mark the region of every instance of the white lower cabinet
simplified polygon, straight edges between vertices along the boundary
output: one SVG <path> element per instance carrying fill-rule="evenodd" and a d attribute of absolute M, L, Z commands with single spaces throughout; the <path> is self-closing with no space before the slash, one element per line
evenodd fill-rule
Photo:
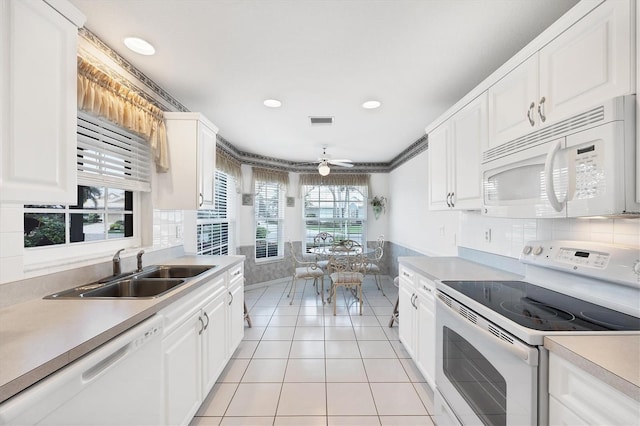
<path fill-rule="evenodd" d="M 244 336 L 244 286 L 243 263 L 229 270 L 228 287 L 228 293 L 230 297 L 228 304 L 228 330 L 227 345 L 229 349 L 228 357 L 230 357 L 240 343 Z"/>
<path fill-rule="evenodd" d="M 405 266 L 400 265 L 399 302 L 400 321 L 399 326 L 399 337 L 405 348 L 430 386 L 435 389 L 435 301 L 434 296 L 435 288 L 434 283 L 423 276 Z"/>
<path fill-rule="evenodd" d="M 166 320 L 163 345 L 165 425 L 188 425 L 203 401 L 212 388 L 223 369 L 242 339 L 244 332 L 243 307 L 244 283 L 242 263 L 224 274 L 214 278 L 207 285 L 161 311 Z"/>
<path fill-rule="evenodd" d="M 637 425 L 640 418 L 640 403 L 632 398 L 578 367 L 551 352 L 549 358 L 549 425 Z"/>

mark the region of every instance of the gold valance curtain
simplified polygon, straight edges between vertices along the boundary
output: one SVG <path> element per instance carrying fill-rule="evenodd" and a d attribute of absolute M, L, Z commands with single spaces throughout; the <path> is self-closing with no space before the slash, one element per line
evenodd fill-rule
<path fill-rule="evenodd" d="M 82 58 L 78 57 L 78 70 L 77 85 L 78 109 L 104 118 L 145 138 L 151 146 L 157 171 L 165 173 L 168 169 L 168 154 L 166 129 L 162 110 L 144 99 L 137 93 L 117 82 L 100 70 Z"/>
<path fill-rule="evenodd" d="M 276 182 L 285 188 L 289 185 L 289 176 L 288 172 L 280 171 L 272 169 L 261 168 L 257 167 L 252 167 L 252 192 L 255 188 L 256 181 L 261 181 Z"/>
<path fill-rule="evenodd" d="M 301 196 L 305 196 L 302 192 L 305 185 L 312 185 L 316 186 L 323 185 L 354 186 L 364 186 L 369 194 L 370 192 L 370 174 L 356 174 L 344 173 L 346 174 L 333 173 L 327 176 L 322 176 L 317 173 L 311 174 L 301 174 L 299 177 L 299 184 Z"/>
<path fill-rule="evenodd" d="M 237 183 L 243 182 L 242 181 L 241 163 L 240 162 L 218 146 L 216 149 L 216 169 L 234 177 Z"/>

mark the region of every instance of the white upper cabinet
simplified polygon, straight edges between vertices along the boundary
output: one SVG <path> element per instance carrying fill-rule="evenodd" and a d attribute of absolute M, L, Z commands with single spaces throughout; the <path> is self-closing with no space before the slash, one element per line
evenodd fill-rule
<path fill-rule="evenodd" d="M 458 111 L 452 117 L 429 134 L 429 206 L 431 210 L 462 209 L 479 209 L 481 205 L 481 183 L 480 164 L 482 151 L 487 148 L 488 133 L 487 114 L 487 93 L 485 92 Z"/>
<path fill-rule="evenodd" d="M 494 147 L 530 132 L 537 124 L 536 101 L 538 97 L 538 56 L 535 54 L 504 77 L 488 90 L 489 107 L 489 147 Z"/>
<path fill-rule="evenodd" d="M 633 35 L 634 23 L 633 3 L 629 0 L 611 0 L 603 3 L 585 16 L 492 86 L 489 90 L 489 145 L 494 147 L 538 129 L 552 122 L 556 122 L 599 102 L 618 96 L 633 93 L 634 67 L 635 56 Z"/>
<path fill-rule="evenodd" d="M 1 109 L 0 114 L 0 202 L 32 204 L 75 204 L 77 195 L 76 181 L 77 51 L 77 29 L 83 25 L 85 18 L 78 10 L 66 1 L 50 1 L 51 5 L 41 0 L 3 0 L 0 4 L 0 72 L 3 76 L 0 86 Z"/>
<path fill-rule="evenodd" d="M 171 209 L 190 210 L 214 208 L 214 184 L 216 153 L 216 136 L 219 129 L 199 113 L 168 112 L 164 114 L 166 120 L 169 157 L 169 171 L 165 173 L 157 173 L 154 185 L 154 209 Z"/>

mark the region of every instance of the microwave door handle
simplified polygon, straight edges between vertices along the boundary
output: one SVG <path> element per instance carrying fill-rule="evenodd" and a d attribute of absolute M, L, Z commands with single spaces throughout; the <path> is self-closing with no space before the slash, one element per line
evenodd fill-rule
<path fill-rule="evenodd" d="M 559 212 L 563 210 L 563 205 L 566 201 L 566 194 L 564 200 L 559 201 L 556 195 L 553 180 L 553 167 L 555 158 L 561 147 L 561 139 L 555 143 L 548 153 L 545 162 L 545 173 L 544 177 L 547 196 L 549 202 L 555 211 Z"/>

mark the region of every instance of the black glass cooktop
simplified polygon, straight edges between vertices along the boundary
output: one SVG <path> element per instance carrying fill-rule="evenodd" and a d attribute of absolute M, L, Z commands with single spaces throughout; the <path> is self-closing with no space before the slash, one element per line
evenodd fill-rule
<path fill-rule="evenodd" d="M 538 286 L 519 281 L 443 281 L 443 283 L 468 297 L 524 327 L 544 331 L 627 331 L 640 330 L 640 319 L 626 314 L 622 313 Z"/>

